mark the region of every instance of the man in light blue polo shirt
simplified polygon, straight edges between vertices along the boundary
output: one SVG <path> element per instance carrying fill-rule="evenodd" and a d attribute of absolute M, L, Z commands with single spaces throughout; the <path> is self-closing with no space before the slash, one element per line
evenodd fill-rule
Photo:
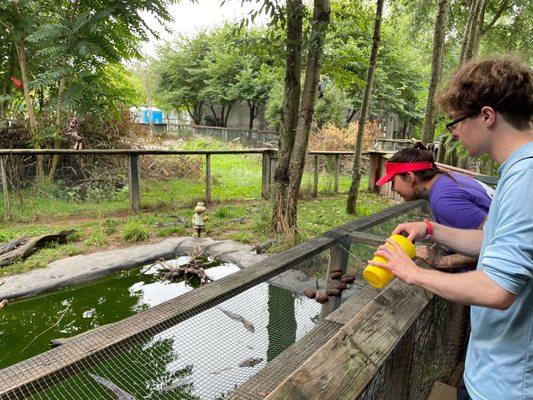
<path fill-rule="evenodd" d="M 443 110 L 455 120 L 447 125 L 453 136 L 459 139 L 471 156 L 487 154 L 500 164 L 500 178 L 483 231 L 454 229 L 436 223 L 424 222 L 401 224 L 392 233 L 407 232 L 410 239 L 420 239 L 428 235 L 435 241 L 462 254 L 479 257 L 476 271 L 459 274 L 450 274 L 420 268 L 409 259 L 394 242 L 388 242 L 395 250 L 382 245 L 376 253 L 388 259 L 388 265 L 372 263 L 377 266 L 386 267 L 406 283 L 419 285 L 444 298 L 471 306 L 471 334 L 467 352 L 464 377 L 464 388 L 458 391 L 458 399 L 491 400 L 533 400 L 533 112 L 533 73 L 530 67 L 510 58 L 500 58 L 477 63 L 472 61 L 460 67 L 446 90 L 438 100 Z"/>

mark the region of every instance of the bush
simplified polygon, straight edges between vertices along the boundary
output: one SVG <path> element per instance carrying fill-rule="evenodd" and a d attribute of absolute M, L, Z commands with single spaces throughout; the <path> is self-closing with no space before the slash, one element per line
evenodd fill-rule
<path fill-rule="evenodd" d="M 135 219 L 130 219 L 126 224 L 123 230 L 123 241 L 129 243 L 146 240 L 149 236 L 149 232 L 146 226 L 145 226 L 139 221 Z"/>
<path fill-rule="evenodd" d="M 317 132 L 312 132 L 309 141 L 309 150 L 332 150 L 343 151 L 341 150 L 352 151 L 355 149 L 355 143 L 358 127 L 358 122 L 349 124 L 346 128 L 340 128 L 332 124 L 328 124 L 324 128 Z M 363 138 L 363 150 L 371 149 L 373 140 L 383 136 L 377 122 L 370 121 L 365 124 L 365 130 Z"/>
<path fill-rule="evenodd" d="M 92 231 L 90 236 L 89 237 L 85 242 L 86 245 L 91 246 L 105 246 L 109 244 L 107 236 L 104 231 L 103 226 L 99 226 L 94 230 Z"/>

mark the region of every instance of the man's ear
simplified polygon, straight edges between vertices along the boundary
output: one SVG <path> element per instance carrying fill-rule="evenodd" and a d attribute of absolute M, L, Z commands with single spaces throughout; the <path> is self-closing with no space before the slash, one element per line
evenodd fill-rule
<path fill-rule="evenodd" d="M 493 127 L 496 122 L 496 112 L 492 107 L 488 106 L 484 106 L 481 110 L 481 114 L 486 127 L 486 128 L 490 128 Z"/>

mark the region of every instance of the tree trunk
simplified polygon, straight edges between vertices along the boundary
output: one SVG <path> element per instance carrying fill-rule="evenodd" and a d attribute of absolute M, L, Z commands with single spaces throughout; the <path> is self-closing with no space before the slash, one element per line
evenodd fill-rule
<path fill-rule="evenodd" d="M 8 55 L 8 62 L 7 60 L 8 68 L 6 77 L 2 86 L 2 95 L 10 95 L 12 89 L 12 85 L 9 79 L 14 74 L 14 68 L 15 58 L 13 53 L 14 49 L 11 48 Z M 9 100 L 5 100 L 0 102 L 0 118 L 4 120 L 8 107 L 9 109 L 10 102 Z"/>
<path fill-rule="evenodd" d="M 58 98 L 56 108 L 56 137 L 54 141 L 54 148 L 58 150 L 61 146 L 62 125 L 61 116 L 61 105 L 62 95 L 64 90 L 65 84 L 65 79 L 61 78 L 59 82 L 58 93 Z M 52 160 L 48 177 L 49 180 L 52 180 L 55 174 L 59 160 L 59 155 L 55 154 L 52 158 Z"/>
<path fill-rule="evenodd" d="M 21 36 L 16 39 L 15 43 L 19 64 L 21 71 L 23 86 L 24 98 L 27 109 L 29 120 L 31 137 L 34 143 L 34 149 L 40 149 L 39 142 L 37 136 L 37 125 L 34 113 L 32 100 L 29 91 L 29 80 L 24 43 L 24 37 Z M 42 182 L 44 178 L 43 160 L 42 156 L 36 156 L 37 163 L 36 172 L 36 177 L 38 182 Z"/>
<path fill-rule="evenodd" d="M 187 105 L 187 111 L 192 120 L 195 126 L 196 125 L 201 125 L 201 121 L 203 114 L 202 110 L 203 108 L 203 102 L 197 102 L 193 105 L 193 109 L 191 112 L 191 110 Z"/>
<path fill-rule="evenodd" d="M 281 131 L 279 137 L 279 146 L 277 166 L 274 174 L 273 207 L 272 227 L 275 232 L 289 232 L 287 212 L 288 212 L 288 202 L 287 190 L 289 183 L 289 162 L 294 141 L 298 117 L 300 98 L 301 54 L 303 5 L 301 0 L 287 0 L 286 8 L 287 14 L 286 66 L 284 84 L 284 98 Z"/>
<path fill-rule="evenodd" d="M 357 109 L 353 108 L 350 108 L 348 112 L 346 117 L 345 124 L 346 128 L 352 121 L 352 120 L 357 112 Z"/>
<path fill-rule="evenodd" d="M 380 34 L 384 0 L 377 0 L 376 12 L 372 46 L 369 65 L 367 72 L 366 82 L 363 100 L 358 121 L 358 129 L 354 154 L 354 161 L 352 173 L 352 180 L 347 201 L 347 214 L 354 214 L 356 211 L 356 206 L 361 176 L 361 163 L 362 147 L 366 118 L 369 108 L 372 89 L 380 40 Z"/>
<path fill-rule="evenodd" d="M 483 13 L 480 22 L 480 27 L 483 27 L 482 28 L 479 34 L 478 40 L 480 40 L 495 24 L 500 18 L 507 9 L 511 6 L 509 0 L 503 0 L 500 5 L 500 6 L 494 15 L 492 20 L 486 25 L 488 26 L 483 26 L 484 20 Z"/>
<path fill-rule="evenodd" d="M 223 122 L 223 126 L 226 127 L 227 127 L 229 117 L 230 113 L 230 112 L 232 108 L 233 103 L 229 103 L 228 105 L 227 103 L 227 109 L 224 115 L 224 108 L 222 112 Z"/>
<path fill-rule="evenodd" d="M 311 33 L 309 43 L 305 79 L 294 143 L 289 163 L 289 177 L 288 198 L 287 203 L 289 208 L 287 214 L 287 224 L 293 233 L 297 227 L 297 205 L 300 186 L 303 173 L 311 125 L 314 112 L 323 54 L 324 44 L 326 34 L 330 18 L 330 11 L 329 0 L 315 0 L 314 7 Z"/>
<path fill-rule="evenodd" d="M 258 108 L 254 102 L 247 101 L 247 102 L 249 109 L 249 124 L 248 128 L 249 130 L 253 130 L 253 126 L 254 120 L 257 115 L 256 110 L 256 108 Z"/>
<path fill-rule="evenodd" d="M 445 34 L 450 5 L 450 0 L 439 0 L 437 13 L 435 23 L 431 75 L 424 121 L 422 139 L 424 145 L 433 141 L 436 122 L 436 107 L 434 101 L 435 94 L 442 75 L 442 64 L 445 41 Z"/>
<path fill-rule="evenodd" d="M 459 65 L 473 58 L 476 54 L 479 42 L 479 38 L 482 31 L 481 26 L 483 22 L 481 19 L 485 5 L 485 0 L 472 0 L 469 12 L 469 17 L 465 29 L 459 62 Z"/>
<path fill-rule="evenodd" d="M 215 124 L 215 126 L 219 126 L 219 120 L 220 120 L 213 105 L 211 104 L 210 103 L 209 107 L 213 115 L 214 120 Z M 223 113 L 223 110 L 222 111 Z"/>

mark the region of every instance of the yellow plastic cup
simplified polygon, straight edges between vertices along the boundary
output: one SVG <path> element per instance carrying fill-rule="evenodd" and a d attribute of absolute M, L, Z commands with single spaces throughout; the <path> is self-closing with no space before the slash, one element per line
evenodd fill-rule
<path fill-rule="evenodd" d="M 378 289 L 383 288 L 394 276 L 390 271 L 390 270 L 372 265 L 368 265 L 363 272 L 363 276 L 370 285 Z M 416 255 L 416 251 L 415 247 L 411 241 L 402 235 L 396 234 L 389 237 L 399 245 L 402 249 L 412 260 Z M 371 261 L 387 264 L 388 260 L 381 256 L 375 256 Z M 387 243 L 386 245 L 392 248 L 392 246 Z"/>

